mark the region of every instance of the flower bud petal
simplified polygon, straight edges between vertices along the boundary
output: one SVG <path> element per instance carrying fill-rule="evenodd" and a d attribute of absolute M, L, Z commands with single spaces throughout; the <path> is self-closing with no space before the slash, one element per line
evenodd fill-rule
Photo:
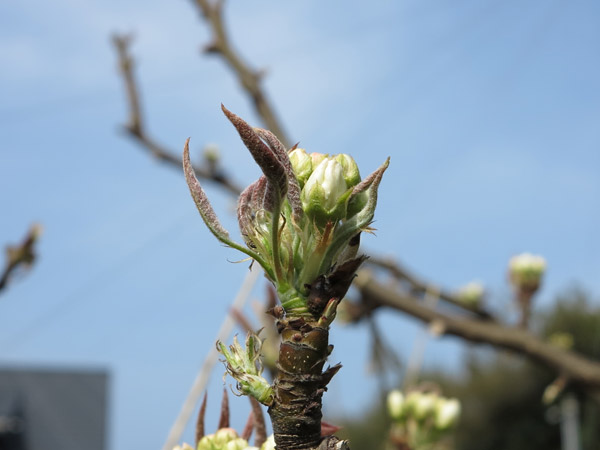
<path fill-rule="evenodd" d="M 312 166 L 313 170 L 325 159 L 330 155 L 326 154 L 314 152 L 310 154 L 310 155 L 312 162 Z"/>

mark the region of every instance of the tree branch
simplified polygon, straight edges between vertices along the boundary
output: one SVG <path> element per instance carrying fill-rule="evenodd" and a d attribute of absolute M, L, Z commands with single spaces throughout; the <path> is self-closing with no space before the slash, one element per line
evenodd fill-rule
<path fill-rule="evenodd" d="M 30 228 L 25 238 L 21 244 L 16 246 L 6 246 L 6 263 L 3 271 L 0 277 L 0 291 L 6 288 L 12 274 L 21 266 L 30 267 L 34 262 L 36 258 L 36 255 L 34 247 L 42 232 L 42 227 L 38 224 L 34 224 Z"/>
<path fill-rule="evenodd" d="M 290 147 L 290 142 L 271 104 L 261 86 L 262 73 L 253 69 L 243 61 L 239 54 L 232 47 L 223 22 L 222 10 L 224 1 L 194 0 L 202 15 L 212 30 L 212 42 L 204 48 L 206 53 L 219 54 L 225 61 L 237 77 L 238 81 L 251 98 L 256 112 L 262 119 L 267 129 L 276 135 L 286 148 Z"/>
<path fill-rule="evenodd" d="M 506 326 L 495 322 L 485 321 L 463 317 L 459 318 L 430 309 L 409 295 L 400 293 L 378 282 L 367 273 L 363 272 L 361 276 L 356 280 L 356 285 L 362 296 L 362 303 L 358 305 L 351 305 L 349 313 L 353 321 L 357 321 L 379 307 L 388 307 L 405 313 L 429 324 L 434 324 L 445 334 L 453 335 L 472 342 L 492 345 L 498 348 L 514 351 L 557 371 L 572 380 L 600 391 L 600 363 L 586 358 L 573 352 L 565 350 L 544 341 L 525 330 Z"/>
<path fill-rule="evenodd" d="M 395 260 L 390 258 L 383 258 L 375 256 L 371 256 L 366 262 L 377 267 L 383 268 L 392 274 L 396 279 L 409 283 L 411 294 L 423 295 L 427 292 L 436 292 L 440 299 L 461 309 L 476 315 L 482 319 L 489 320 L 495 320 L 492 314 L 481 307 L 482 306 L 466 304 L 460 300 L 457 296 L 450 292 L 423 280 L 411 273 Z"/>
<path fill-rule="evenodd" d="M 174 152 L 168 150 L 148 135 L 146 131 L 141 110 L 138 87 L 133 72 L 134 62 L 129 49 L 132 40 L 131 36 L 113 35 L 113 42 L 117 51 L 120 70 L 123 78 L 129 107 L 129 121 L 124 127 L 128 134 L 155 157 L 161 161 L 167 163 L 181 171 L 182 159 L 178 155 L 182 152 Z M 217 183 L 234 195 L 239 195 L 242 189 L 226 175 L 212 162 L 203 167 L 197 166 L 193 167 L 197 177 Z"/>

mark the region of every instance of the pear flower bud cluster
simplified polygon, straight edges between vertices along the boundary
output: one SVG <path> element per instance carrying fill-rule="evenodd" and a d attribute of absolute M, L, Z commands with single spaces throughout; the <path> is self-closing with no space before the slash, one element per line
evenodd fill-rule
<path fill-rule="evenodd" d="M 208 228 L 221 242 L 246 254 L 263 267 L 268 279 L 272 281 L 287 316 L 307 318 L 319 317 L 325 305 L 312 309 L 309 304 L 310 287 L 319 277 L 336 275 L 333 270 L 354 259 L 357 263 L 346 267 L 356 270 L 363 260 L 356 259 L 360 233 L 371 230 L 380 182 L 389 164 L 389 158 L 375 171 L 362 180 L 354 158 L 345 154 L 331 155 L 315 153 L 309 154 L 304 149 L 294 148 L 288 151 L 270 131 L 252 127 L 241 118 L 222 107 L 224 113 L 237 130 L 243 142 L 264 174 L 243 191 L 238 200 L 237 218 L 245 246 L 234 242 L 219 221 L 206 195 L 195 176 L 190 160 L 188 142 L 184 150 L 184 170 L 191 194 L 202 217 Z M 344 275 L 348 280 L 348 289 L 353 273 Z"/>
<path fill-rule="evenodd" d="M 483 299 L 485 291 L 484 287 L 482 283 L 477 281 L 472 281 L 458 289 L 456 296 L 459 301 L 468 307 L 477 307 L 481 306 Z"/>
<path fill-rule="evenodd" d="M 195 449 L 188 444 L 174 447 L 173 450 L 275 450 L 273 436 L 271 436 L 263 443 L 261 447 L 252 446 L 244 439 L 238 436 L 237 432 L 231 428 L 221 428 L 216 433 L 204 436 L 198 443 L 197 447 Z"/>
<path fill-rule="evenodd" d="M 237 218 L 244 245 L 235 242 L 220 222 L 196 176 L 189 157 L 189 138 L 184 148 L 183 169 L 192 197 L 201 216 L 211 233 L 221 242 L 246 254 L 262 267 L 267 278 L 273 283 L 281 304 L 272 310 L 274 316 L 288 324 L 297 324 L 301 341 L 311 328 L 327 329 L 336 316 L 337 307 L 349 288 L 357 270 L 366 257 L 357 255 L 361 232 L 370 232 L 378 197 L 378 187 L 389 164 L 389 157 L 379 168 L 362 180 L 354 158 L 346 154 L 330 155 L 314 153 L 309 155 L 303 150 L 294 147 L 288 151 L 273 133 L 263 129 L 255 128 L 222 106 L 223 112 L 237 130 L 242 141 L 262 171 L 262 176 L 243 191 L 238 199 Z M 222 342 L 216 345 L 225 358 L 227 371 L 237 382 L 237 387 L 241 394 L 249 395 L 265 405 L 272 406 L 274 402 L 274 390 L 261 375 L 260 353 L 260 339 L 250 333 L 244 349 L 236 340 L 228 349 Z M 319 336 L 323 331 L 315 331 L 312 336 Z M 300 352 L 294 346 L 294 353 Z"/>
<path fill-rule="evenodd" d="M 519 290 L 536 291 L 539 287 L 542 278 L 546 269 L 546 260 L 541 256 L 528 253 L 522 253 L 511 258 L 509 262 L 509 277 L 512 284 Z"/>
<path fill-rule="evenodd" d="M 410 448 L 415 450 L 435 448 L 436 443 L 446 437 L 448 432 L 456 425 L 460 416 L 461 408 L 459 400 L 454 398 L 446 398 L 434 392 L 411 391 L 406 394 L 398 390 L 393 390 L 388 394 L 387 401 L 388 412 L 393 421 L 393 427 L 391 433 L 392 439 L 406 443 Z"/>

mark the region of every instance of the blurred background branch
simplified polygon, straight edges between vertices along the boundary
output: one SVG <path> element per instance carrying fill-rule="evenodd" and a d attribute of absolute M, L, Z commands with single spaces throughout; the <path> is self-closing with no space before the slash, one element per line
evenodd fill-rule
<path fill-rule="evenodd" d="M 0 277 L 0 293 L 6 288 L 13 275 L 21 268 L 29 269 L 34 263 L 37 257 L 35 249 L 36 244 L 43 231 L 42 225 L 37 224 L 33 224 L 27 233 L 21 244 L 6 246 L 6 260 L 4 268 Z"/>
<path fill-rule="evenodd" d="M 352 304 L 347 311 L 350 320 L 357 321 L 369 316 L 376 309 L 385 307 L 400 311 L 428 324 L 434 333 L 439 335 L 446 334 L 453 335 L 471 342 L 488 344 L 498 348 L 512 351 L 544 365 L 567 377 L 571 381 L 600 390 L 600 363 L 538 338 L 529 331 L 492 322 L 465 317 L 457 317 L 429 308 L 410 295 L 400 293 L 396 290 L 380 283 L 367 272 L 363 271 L 355 283 L 361 294 L 361 302 Z"/>
<path fill-rule="evenodd" d="M 194 0 L 195 3 L 212 32 L 212 41 L 203 48 L 206 53 L 220 55 L 237 77 L 239 82 L 253 102 L 254 109 L 264 123 L 265 127 L 276 135 L 286 148 L 290 148 L 291 144 L 275 111 L 261 85 L 264 72 L 253 69 L 243 61 L 242 57 L 233 49 L 223 21 L 223 12 L 224 0 Z"/>
<path fill-rule="evenodd" d="M 139 90 L 134 73 L 134 60 L 130 51 L 132 40 L 132 35 L 114 35 L 112 40 L 118 56 L 118 62 L 125 88 L 129 110 L 129 121 L 124 127 L 128 134 L 153 156 L 164 162 L 181 170 L 182 165 L 181 148 L 176 151 L 169 150 L 152 138 L 147 131 L 143 119 L 143 114 L 140 102 Z M 213 182 L 221 186 L 227 191 L 237 196 L 243 189 L 219 168 L 213 159 L 207 157 L 204 166 L 194 166 L 194 171 L 199 178 Z"/>

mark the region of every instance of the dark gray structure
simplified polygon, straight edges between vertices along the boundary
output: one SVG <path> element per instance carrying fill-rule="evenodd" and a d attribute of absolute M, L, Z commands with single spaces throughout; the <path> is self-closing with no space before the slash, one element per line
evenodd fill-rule
<path fill-rule="evenodd" d="M 0 450 L 106 450 L 107 442 L 107 397 L 109 377 L 106 371 L 73 371 L 0 368 Z"/>

